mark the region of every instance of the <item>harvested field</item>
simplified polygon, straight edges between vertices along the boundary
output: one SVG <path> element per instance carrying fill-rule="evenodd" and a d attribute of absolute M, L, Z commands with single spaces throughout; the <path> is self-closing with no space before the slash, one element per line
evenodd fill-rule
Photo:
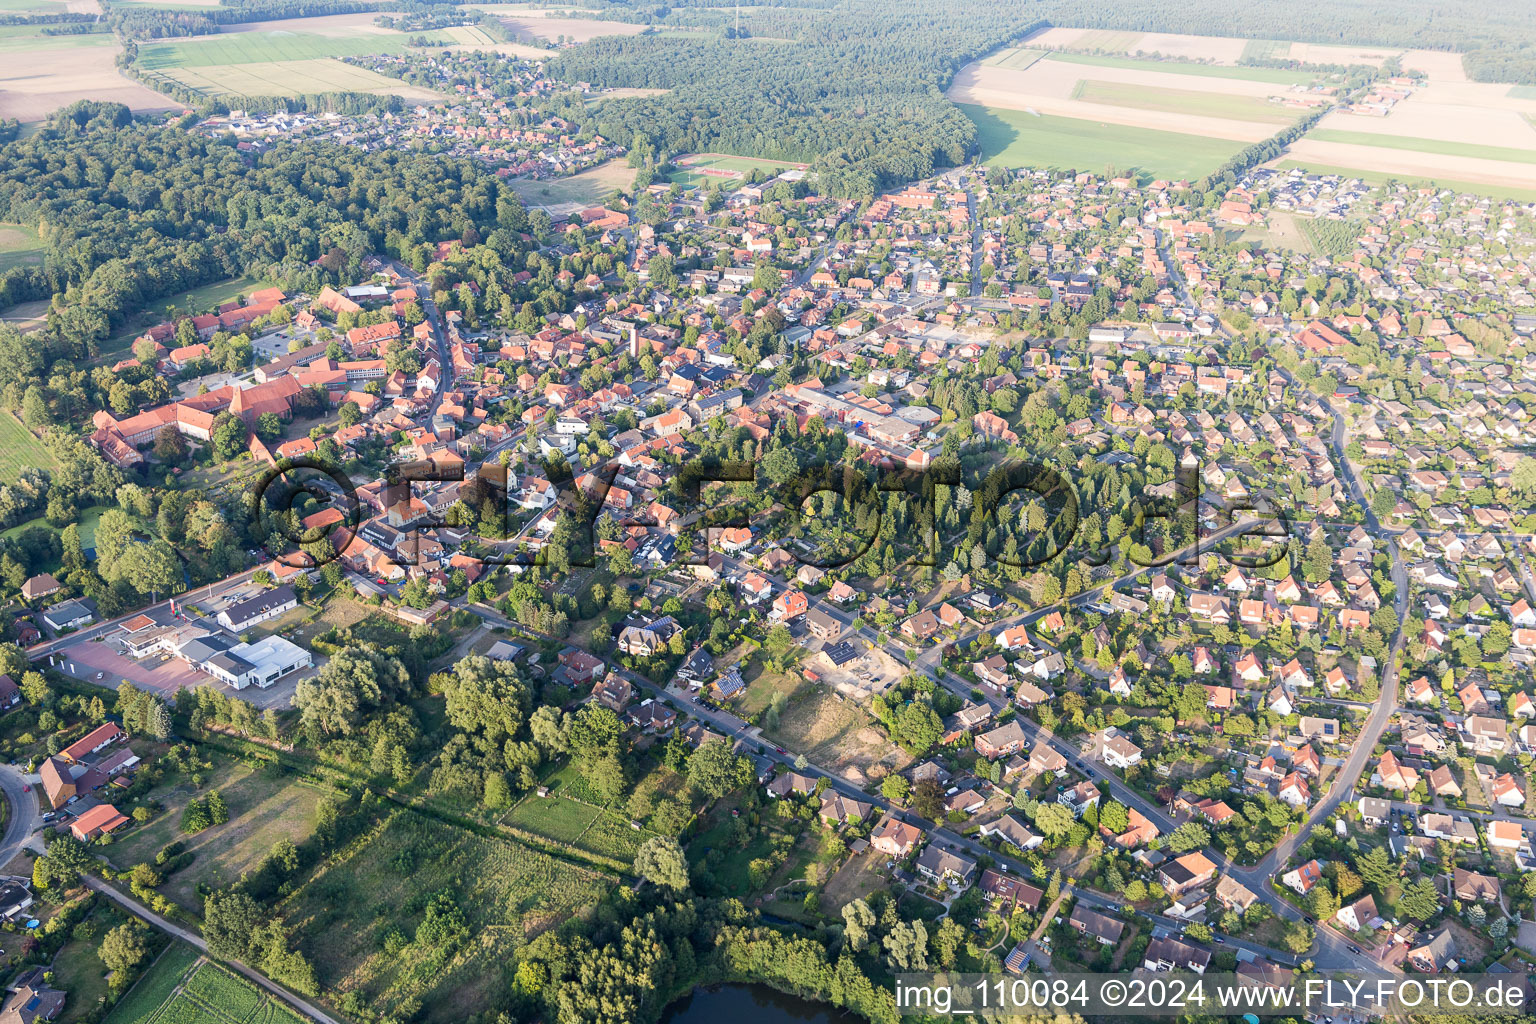
<path fill-rule="evenodd" d="M 91 34 L 74 38 L 90 41 L 75 47 L 24 48 L 8 53 L 0 71 L 0 117 L 15 118 L 23 122 L 41 121 L 55 110 L 81 99 L 108 99 L 125 104 L 137 113 L 179 109 L 181 105 L 125 77 L 116 67 L 115 61 L 122 48 L 114 41 L 102 46 Z"/>
<path fill-rule="evenodd" d="M 1050 60 L 1074 64 L 1204 78 L 1254 83 L 1267 83 L 1272 86 L 1307 85 L 1318 76 L 1309 72 L 1241 66 L 1228 66 L 1173 60 L 1157 60 L 1125 56 L 1072 53 L 1053 53 Z"/>
<path fill-rule="evenodd" d="M 580 18 L 569 18 L 521 12 L 517 15 L 498 18 L 502 24 L 515 32 L 529 36 L 556 42 L 562 36 L 569 41 L 585 42 L 600 36 L 625 35 L 635 35 L 643 31 L 644 26 L 639 24 Z"/>
<path fill-rule="evenodd" d="M 1523 163 L 1536 163 L 1536 147 L 1524 148 L 1476 144 L 1362 132 L 1343 131 L 1330 129 L 1318 129 L 1308 133 L 1307 138 L 1314 141 L 1363 145 L 1412 152 L 1458 155 L 1484 159 Z"/>
<path fill-rule="evenodd" d="M 1391 57 L 1399 56 L 1404 52 L 1399 48 L 1350 46 L 1326 44 L 1290 43 L 1287 51 L 1278 56 L 1304 63 L 1322 65 L 1366 65 L 1378 67 Z"/>
<path fill-rule="evenodd" d="M 395 31 L 373 24 L 379 14 L 370 12 L 279 19 L 232 24 L 221 27 L 220 35 L 239 35 L 268 33 L 313 34 L 337 38 L 354 38 L 360 34 L 383 35 L 399 35 Z M 191 39 L 207 39 L 211 36 L 198 36 Z"/>
<path fill-rule="evenodd" d="M 1446 141 L 1469 145 L 1495 144 L 1517 148 L 1536 148 L 1536 132 L 1521 118 L 1521 113 L 1536 113 L 1536 101 L 1510 97 L 1504 85 L 1449 84 L 1444 86 L 1430 85 L 1399 102 L 1386 117 L 1359 116 L 1338 110 L 1316 126 L 1320 129 Z"/>
<path fill-rule="evenodd" d="M 1425 71 L 1432 82 L 1468 82 L 1461 54 L 1443 51 L 1423 50 L 1410 50 L 1403 54 L 1402 62 L 1405 69 Z"/>
<path fill-rule="evenodd" d="M 1407 171 L 1387 172 L 1359 167 L 1324 163 L 1315 157 L 1303 159 L 1288 154 L 1268 165 L 1284 170 L 1301 169 L 1320 174 L 1330 174 L 1358 178 L 1370 184 L 1383 184 L 1389 181 L 1404 183 L 1420 183 L 1464 193 L 1487 195 L 1494 198 L 1507 198 L 1522 202 L 1536 202 L 1536 187 L 1531 187 L 1529 175 L 1514 185 L 1483 181 L 1470 181 L 1439 175 L 1420 174 Z"/>
<path fill-rule="evenodd" d="M 1130 52 L 1154 53 L 1173 58 L 1222 64 L 1235 64 L 1243 54 L 1246 40 L 1236 38 L 1162 33 L 1148 33 L 1143 35 Z"/>

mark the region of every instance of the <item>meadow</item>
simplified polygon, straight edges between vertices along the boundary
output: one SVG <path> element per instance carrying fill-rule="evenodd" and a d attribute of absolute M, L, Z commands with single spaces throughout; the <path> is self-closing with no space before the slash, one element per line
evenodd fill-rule
<path fill-rule="evenodd" d="M 354 991 L 375 1011 L 404 1018 L 418 1012 L 428 1024 L 461 1020 L 485 1005 L 491 991 L 505 984 L 504 969 L 515 950 L 543 931 L 569 919 L 595 903 L 614 880 L 501 837 L 490 838 L 402 809 L 391 812 L 379 825 L 333 857 L 279 908 L 287 922 L 302 937 L 301 946 L 315 965 L 323 990 L 337 995 Z M 412 941 L 430 898 L 447 893 L 463 916 L 467 939 L 452 950 Z M 397 952 L 385 952 L 386 938 Z"/>
<path fill-rule="evenodd" d="M 137 62 L 141 67 L 152 70 L 179 68 L 219 67 L 228 65 L 299 61 L 335 57 L 398 53 L 407 49 L 410 37 L 402 33 L 378 33 L 347 37 L 287 31 L 254 32 L 244 31 L 181 41 L 149 43 L 140 48 Z"/>
<path fill-rule="evenodd" d="M 508 178 L 508 183 L 528 205 L 547 209 L 553 212 L 566 212 L 600 203 L 616 191 L 627 189 L 632 185 L 637 171 L 624 161 L 615 159 L 568 177 L 542 180 Z"/>
<path fill-rule="evenodd" d="M 29 467 L 52 469 L 57 465 L 52 456 L 37 438 L 11 413 L 0 411 L 0 483 L 12 482 L 18 479 L 22 470 Z"/>
<path fill-rule="evenodd" d="M 1050 60 L 1073 64 L 1131 70 L 1145 70 L 1199 77 L 1231 79 L 1289 86 L 1310 84 L 1317 76 L 1307 72 L 1244 66 L 1230 66 L 1170 60 L 1149 60 L 1126 56 L 1101 55 L 1064 52 L 1054 52 L 1049 55 Z"/>
<path fill-rule="evenodd" d="M 444 97 L 428 89 L 409 85 L 373 71 L 328 58 L 198 67 L 178 67 L 150 72 L 150 76 L 161 76 L 209 97 L 254 95 L 290 97 L 335 92 L 356 92 L 380 95 L 391 94 L 422 102 L 439 101 Z"/>
<path fill-rule="evenodd" d="M 1163 178 L 1198 178 L 1211 171 L 1242 148 L 1241 142 L 1123 125 L 1090 122 L 1086 120 L 987 107 L 961 103 L 960 108 L 978 127 L 982 163 L 1013 167 L 1040 167 L 1084 170 L 1099 173 L 1109 170 L 1138 172 L 1145 176 Z"/>

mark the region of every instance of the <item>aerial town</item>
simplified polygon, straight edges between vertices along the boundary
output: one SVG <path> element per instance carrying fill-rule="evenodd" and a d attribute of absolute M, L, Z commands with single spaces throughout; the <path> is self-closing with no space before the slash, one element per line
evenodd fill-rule
<path fill-rule="evenodd" d="M 1 431 L 19 456 L 0 456 L 0 786 L 8 803 L 0 849 L 0 1021 L 238 1024 L 704 1020 L 662 1007 L 706 984 L 774 989 L 782 1019 L 901 1019 L 887 989 L 896 975 L 952 970 L 1007 976 L 1222 974 L 1276 990 L 1305 975 L 1522 975 L 1536 965 L 1536 512 L 1536 201 L 1258 160 L 1190 179 L 968 160 L 855 196 L 807 164 L 654 154 L 583 119 L 610 100 L 594 85 L 556 112 L 527 105 L 562 88 L 540 60 L 421 48 L 344 61 L 452 98 L 360 112 L 226 108 L 182 116 L 176 143 L 258 191 L 198 197 L 275 254 L 262 272 L 90 322 L 130 281 L 61 288 L 28 331 L 0 326 Z M 1387 75 L 1328 94 L 1362 118 L 1390 112 L 1421 80 Z M 68 160 L 35 171 L 108 186 L 83 119 Z M 583 201 L 568 180 L 624 162 L 636 174 Z M 110 204 L 161 203 L 121 171 Z M 306 226 L 307 203 L 357 211 L 357 220 Z M 1341 1008 L 1278 1018 L 1353 1024 L 1371 1013 Z M 420 158 L 455 169 L 435 183 L 409 169 Z M 228 259 L 213 231 L 194 258 Z"/>

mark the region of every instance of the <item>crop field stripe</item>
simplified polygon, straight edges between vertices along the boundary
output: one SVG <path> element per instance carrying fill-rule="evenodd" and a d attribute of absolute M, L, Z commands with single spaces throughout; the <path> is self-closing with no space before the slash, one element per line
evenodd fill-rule
<path fill-rule="evenodd" d="M 1276 125 L 1290 124 L 1300 119 L 1304 112 L 1300 110 L 1290 110 L 1271 103 L 1263 98 L 1086 79 L 1081 79 L 1074 88 L 1071 98 L 1082 101 L 1129 108 L 1188 114 Z"/>
<path fill-rule="evenodd" d="M 1511 87 L 1507 95 L 1509 98 L 1522 99 L 1536 99 L 1536 85 L 1516 85 Z"/>
<path fill-rule="evenodd" d="M 1246 42 L 1240 59 L 1249 60 L 1285 59 L 1289 55 L 1290 43 L 1286 41 L 1253 39 Z"/>
<path fill-rule="evenodd" d="M 1383 134 L 1330 129 L 1314 129 L 1305 137 L 1316 141 L 1352 144 L 1399 150 L 1471 157 L 1520 163 L 1536 163 L 1536 149 L 1525 149 Z"/>
<path fill-rule="evenodd" d="M 1190 62 L 1142 59 L 1131 57 L 1104 56 L 1051 51 L 1047 59 L 1068 63 L 1208 77 L 1247 80 L 1286 85 L 1309 84 L 1317 77 L 1313 74 L 1255 67 L 1199 64 Z"/>

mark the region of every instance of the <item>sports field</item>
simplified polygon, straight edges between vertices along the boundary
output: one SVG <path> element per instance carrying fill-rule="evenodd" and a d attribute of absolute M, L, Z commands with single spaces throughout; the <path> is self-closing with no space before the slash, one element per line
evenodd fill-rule
<path fill-rule="evenodd" d="M 39 467 L 53 470 L 57 466 L 52 456 L 36 437 L 10 412 L 4 410 L 0 415 L 0 483 L 14 482 L 19 477 L 22 470 L 29 467 Z"/>
<path fill-rule="evenodd" d="M 1152 87 L 1121 82 L 1109 82 L 1089 79 L 1080 81 L 1072 94 L 1072 98 L 1086 102 L 1138 109 L 1181 113 L 1278 125 L 1290 124 L 1300 119 L 1303 112 L 1295 108 L 1287 108 L 1259 97 Z"/>
<path fill-rule="evenodd" d="M 787 162 L 710 153 L 706 154 L 691 154 L 678 158 L 675 162 L 678 169 L 671 174 L 669 180 L 690 187 L 701 185 L 713 180 L 728 184 L 742 180 L 754 170 L 761 170 L 764 174 L 772 176 L 791 169 L 803 169 L 806 165 Z"/>
<path fill-rule="evenodd" d="M 959 108 L 977 125 L 983 163 L 1014 167 L 1040 167 L 1093 171 L 1133 171 L 1157 178 L 1197 178 L 1211 171 L 1243 147 L 1241 142 L 1130 126 L 986 107 L 962 103 Z"/>

